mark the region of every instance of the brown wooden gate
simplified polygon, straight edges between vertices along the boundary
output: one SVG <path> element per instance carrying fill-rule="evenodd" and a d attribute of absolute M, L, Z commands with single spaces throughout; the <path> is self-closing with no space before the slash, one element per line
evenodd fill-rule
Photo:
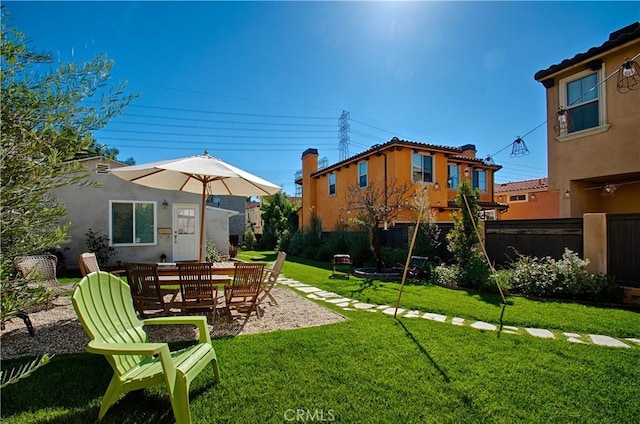
<path fill-rule="evenodd" d="M 614 276 L 617 282 L 622 285 L 640 288 L 640 214 L 620 214 L 618 215 L 607 215 L 608 241 L 608 274 Z"/>

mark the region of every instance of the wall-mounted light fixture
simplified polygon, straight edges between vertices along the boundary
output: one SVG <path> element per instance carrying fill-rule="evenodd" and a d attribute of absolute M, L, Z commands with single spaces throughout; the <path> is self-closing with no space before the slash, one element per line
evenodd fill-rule
<path fill-rule="evenodd" d="M 169 205 L 169 203 L 166 198 L 164 199 L 163 199 L 162 203 L 161 203 L 164 209 L 167 209 Z"/>
<path fill-rule="evenodd" d="M 469 177 L 470 173 L 470 169 L 468 166 L 464 171 L 464 175 L 465 177 Z"/>
<path fill-rule="evenodd" d="M 535 193 L 533 193 L 529 195 L 530 202 L 531 201 L 536 201 L 537 197 L 536 197 Z"/>
<path fill-rule="evenodd" d="M 570 191 L 567 189 L 564 193 L 564 199 L 569 199 L 570 197 Z"/>
<path fill-rule="evenodd" d="M 440 190 L 440 186 L 438 182 L 435 182 L 433 188 L 434 186 L 434 190 L 436 191 L 439 191 Z"/>

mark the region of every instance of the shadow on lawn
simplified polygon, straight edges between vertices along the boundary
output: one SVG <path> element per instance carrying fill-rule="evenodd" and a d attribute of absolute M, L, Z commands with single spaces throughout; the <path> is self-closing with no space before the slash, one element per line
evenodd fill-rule
<path fill-rule="evenodd" d="M 445 382 L 450 383 L 451 381 L 447 374 L 438 364 L 431 356 L 429 353 L 415 337 L 409 329 L 405 325 L 401 320 L 396 320 L 403 329 L 406 334 L 417 347 L 420 351 L 431 363 L 441 376 Z"/>

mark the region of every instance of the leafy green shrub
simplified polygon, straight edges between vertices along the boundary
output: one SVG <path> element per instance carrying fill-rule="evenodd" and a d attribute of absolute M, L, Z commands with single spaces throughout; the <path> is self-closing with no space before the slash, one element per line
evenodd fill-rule
<path fill-rule="evenodd" d="M 100 267 L 105 267 L 109 264 L 109 259 L 116 254 L 115 249 L 109 243 L 109 239 L 107 235 L 100 235 L 98 234 L 90 228 L 85 235 L 87 236 L 86 244 L 90 252 L 93 252 Z"/>
<path fill-rule="evenodd" d="M 434 284 L 440 285 L 446 287 L 456 287 L 458 279 L 459 274 L 459 270 L 457 265 L 448 265 L 442 264 L 435 267 L 432 272 L 432 279 Z"/>
<path fill-rule="evenodd" d="M 586 269 L 589 259 L 580 259 L 578 255 L 566 248 L 561 260 L 556 260 L 550 257 L 538 258 L 518 254 L 518 260 L 513 263 L 511 273 L 511 292 L 534 296 L 605 302 L 615 302 L 621 300 L 623 293 L 621 287 L 617 285 L 612 277 L 601 275 L 591 274 Z"/>
<path fill-rule="evenodd" d="M 211 239 L 207 239 L 206 243 L 206 247 L 205 258 L 207 262 L 218 262 L 221 260 L 221 256 L 215 244 Z"/>
<path fill-rule="evenodd" d="M 256 238 L 251 228 L 247 228 L 245 232 L 243 241 L 244 243 L 244 247 L 249 250 L 252 250 L 254 246 L 256 243 Z"/>

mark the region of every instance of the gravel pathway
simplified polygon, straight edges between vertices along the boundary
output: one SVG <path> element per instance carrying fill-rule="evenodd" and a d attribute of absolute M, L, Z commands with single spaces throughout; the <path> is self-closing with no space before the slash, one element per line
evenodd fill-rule
<path fill-rule="evenodd" d="M 15 319 L 7 323 L 5 329 L 1 331 L 0 342 L 0 359 L 4 360 L 27 356 L 38 356 L 44 353 L 57 354 L 84 352 L 89 339 L 77 319 L 69 297 L 63 297 L 55 300 L 52 308 L 29 314 L 36 331 L 35 337 L 30 337 L 22 320 Z M 218 316 L 209 328 L 212 338 L 311 327 L 343 321 L 347 318 L 301 296 L 288 288 L 276 286 L 271 292 L 279 304 L 274 306 L 266 302 L 261 308 L 263 314 L 260 320 L 253 313 L 248 321 L 241 319 L 229 320 L 226 315 Z M 163 326 L 150 326 L 145 329 L 151 341 L 159 341 L 172 342 L 198 339 L 195 326 L 181 325 Z"/>

